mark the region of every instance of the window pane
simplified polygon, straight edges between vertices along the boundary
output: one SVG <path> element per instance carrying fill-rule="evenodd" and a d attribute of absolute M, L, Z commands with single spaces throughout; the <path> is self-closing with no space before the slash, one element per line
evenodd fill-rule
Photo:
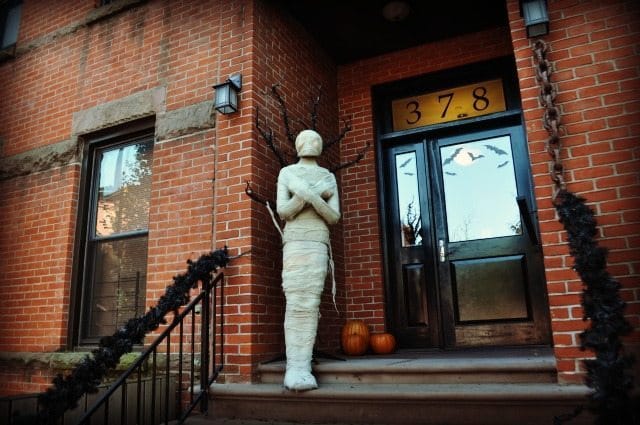
<path fill-rule="evenodd" d="M 99 167 L 98 184 L 98 192 L 95 219 L 95 236 L 108 236 L 136 230 L 146 230 L 148 226 L 148 217 L 151 186 L 152 141 L 107 149 L 98 152 Z"/>
<path fill-rule="evenodd" d="M 114 241 L 94 242 L 94 280 L 91 293 L 87 304 L 89 322 L 85 337 L 100 337 L 112 334 L 129 319 L 141 315 L 145 309 L 146 270 L 147 265 L 147 236 Z"/>
<path fill-rule="evenodd" d="M 2 36 L 2 43 L 0 48 L 4 48 L 12 45 L 17 42 L 21 13 L 22 3 L 13 1 L 6 5 L 8 9 L 6 13 L 6 18 L 5 22 L 0 22 L 0 28 L 5 27 Z M 0 20 L 2 16 L 2 14 L 0 10 Z"/>
<path fill-rule="evenodd" d="M 508 135 L 491 139 L 480 140 L 462 144 L 442 147 L 441 152 L 449 241 L 452 242 L 518 235 L 522 233 L 520 215 L 516 200 L 517 191 L 510 140 Z"/>
<path fill-rule="evenodd" d="M 400 217 L 400 228 L 402 244 L 403 247 L 418 245 L 422 245 L 420 200 L 417 176 L 416 156 L 415 152 L 408 152 L 402 154 L 396 155 L 396 169 L 398 201 L 398 206 Z"/>

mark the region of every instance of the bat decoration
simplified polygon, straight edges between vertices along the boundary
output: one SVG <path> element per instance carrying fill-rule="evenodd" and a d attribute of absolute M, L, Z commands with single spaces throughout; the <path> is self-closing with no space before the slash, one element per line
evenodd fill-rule
<path fill-rule="evenodd" d="M 413 158 L 409 158 L 400 165 L 399 168 L 403 168 L 411 162 Z"/>
<path fill-rule="evenodd" d="M 468 155 L 472 161 L 475 161 L 481 158 L 484 158 L 484 155 L 480 154 L 479 155 L 475 155 L 471 152 L 467 152 Z"/>
<path fill-rule="evenodd" d="M 452 162 L 459 153 L 464 149 L 463 147 L 459 147 L 454 151 L 452 155 L 447 158 L 443 161 L 442 165 L 445 166 Z"/>
<path fill-rule="evenodd" d="M 509 154 L 505 151 L 492 145 L 487 144 L 483 146 L 487 147 L 486 148 L 494 152 L 498 155 L 507 155 Z"/>

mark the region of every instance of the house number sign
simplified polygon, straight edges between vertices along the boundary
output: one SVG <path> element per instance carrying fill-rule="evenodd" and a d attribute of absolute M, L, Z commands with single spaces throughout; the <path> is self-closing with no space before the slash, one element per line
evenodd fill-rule
<path fill-rule="evenodd" d="M 501 79 L 497 79 L 472 84 L 412 97 L 392 101 L 393 131 L 409 129 L 448 122 L 485 115 L 506 110 L 502 83 Z"/>

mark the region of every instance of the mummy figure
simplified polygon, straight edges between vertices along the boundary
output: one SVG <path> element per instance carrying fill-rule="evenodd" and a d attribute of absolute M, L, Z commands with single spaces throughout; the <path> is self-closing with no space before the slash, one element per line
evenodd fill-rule
<path fill-rule="evenodd" d="M 311 371 L 312 354 L 318 325 L 320 301 L 329 265 L 330 255 L 329 225 L 335 224 L 340 218 L 339 196 L 335 177 L 331 172 L 317 164 L 316 158 L 321 154 L 323 146 L 322 139 L 318 133 L 312 130 L 304 130 L 297 136 L 295 144 L 299 159 L 297 163 L 283 168 L 279 174 L 277 188 L 277 214 L 286 222 L 283 237 L 283 258 L 282 285 L 286 300 L 284 328 L 287 361 L 284 385 L 288 390 L 303 391 L 317 388 L 317 382 Z"/>

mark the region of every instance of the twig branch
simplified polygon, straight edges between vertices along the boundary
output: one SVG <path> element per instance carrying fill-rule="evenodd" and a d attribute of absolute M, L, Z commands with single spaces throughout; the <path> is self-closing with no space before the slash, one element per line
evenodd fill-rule
<path fill-rule="evenodd" d="M 245 189 L 245 193 L 253 200 L 260 203 L 261 204 L 266 206 L 268 201 L 270 205 L 275 205 L 275 202 L 271 201 L 269 201 L 265 198 L 259 195 L 254 192 L 251 186 L 251 181 L 245 181 L 246 186 Z"/>
<path fill-rule="evenodd" d="M 291 129 L 290 125 L 290 121 L 287 110 L 285 102 L 281 95 L 278 91 L 279 84 L 273 84 L 271 90 L 272 95 L 278 103 L 286 134 L 288 140 L 291 145 L 295 147 L 295 138 Z"/>
<path fill-rule="evenodd" d="M 318 85 L 318 96 L 314 99 L 313 100 L 311 116 L 311 129 L 315 131 L 317 130 L 318 114 L 319 105 L 321 98 L 322 89 L 322 85 Z"/>
<path fill-rule="evenodd" d="M 350 117 L 349 120 L 343 119 L 343 127 L 340 132 L 338 136 L 335 138 L 326 143 L 324 148 L 325 150 L 336 144 L 341 142 L 348 132 L 352 130 L 351 121 Z"/>
<path fill-rule="evenodd" d="M 260 125 L 259 114 L 259 110 L 257 107 L 256 112 L 256 127 L 262 138 L 265 142 L 269 148 L 274 154 L 277 158 L 281 167 L 284 167 L 288 165 L 288 163 L 284 156 L 283 152 L 275 146 L 274 141 L 274 135 L 272 130 L 265 131 Z"/>
<path fill-rule="evenodd" d="M 351 160 L 344 163 L 341 163 L 335 166 L 332 166 L 328 169 L 333 173 L 335 173 L 340 170 L 348 167 L 355 164 L 364 158 L 365 155 L 367 150 L 372 146 L 368 143 L 356 156 L 355 158 Z"/>

